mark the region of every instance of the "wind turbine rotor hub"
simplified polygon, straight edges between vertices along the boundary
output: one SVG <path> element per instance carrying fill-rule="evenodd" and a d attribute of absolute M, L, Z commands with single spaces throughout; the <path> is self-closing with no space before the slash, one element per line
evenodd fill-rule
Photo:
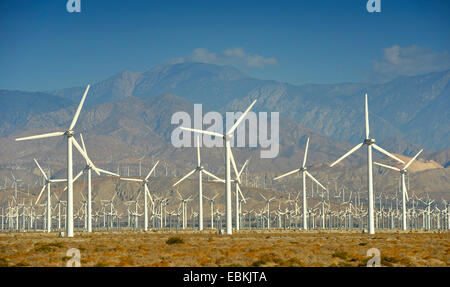
<path fill-rule="evenodd" d="M 400 171 L 401 174 L 406 174 L 407 172 L 407 170 L 405 169 L 403 169 L 401 170 Z"/>
<path fill-rule="evenodd" d="M 307 167 L 301 167 L 300 170 L 302 172 L 307 171 Z"/>
<path fill-rule="evenodd" d="M 74 131 L 72 130 L 67 130 L 65 133 L 66 136 L 69 137 L 73 137 L 74 135 Z"/>
<path fill-rule="evenodd" d="M 367 146 L 374 144 L 375 143 L 375 139 L 374 139 L 368 138 L 370 139 L 365 139 L 364 142 L 364 144 L 369 145 Z"/>
<path fill-rule="evenodd" d="M 225 141 L 228 141 L 232 139 L 233 138 L 233 134 L 225 134 L 223 138 Z"/>

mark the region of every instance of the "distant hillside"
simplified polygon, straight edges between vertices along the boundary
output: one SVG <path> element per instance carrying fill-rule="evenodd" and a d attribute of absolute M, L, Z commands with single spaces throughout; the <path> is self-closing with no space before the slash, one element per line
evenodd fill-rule
<path fill-rule="evenodd" d="M 425 160 L 418 158 L 420 159 L 416 160 L 409 166 L 408 171 L 411 172 L 416 172 L 429 170 L 443 168 L 443 166 L 433 160 Z M 410 161 L 413 158 L 405 156 L 396 154 L 395 155 L 401 159 L 406 163 Z M 402 168 L 404 165 L 400 163 L 395 163 L 397 164 L 393 165 L 399 168 Z"/>
<path fill-rule="evenodd" d="M 87 105 L 91 105 L 123 99 L 132 95 L 142 98 L 149 98 L 166 94 L 173 94 L 183 98 L 192 103 L 202 103 L 205 110 L 233 110 L 237 107 L 241 107 L 258 97 L 259 102 L 255 107 L 255 111 L 279 111 L 283 117 L 289 118 L 320 133 L 341 141 L 357 142 L 363 135 L 363 95 L 368 92 L 371 117 L 372 135 L 382 143 L 386 143 L 393 152 L 411 154 L 416 149 L 415 145 L 436 150 L 448 148 L 450 140 L 450 120 L 448 110 L 450 110 L 450 71 L 439 72 L 410 77 L 401 77 L 384 84 L 356 84 L 350 83 L 327 85 L 304 85 L 298 86 L 274 81 L 254 79 L 231 67 L 199 63 L 183 63 L 171 65 L 163 65 L 144 73 L 123 72 L 97 84 L 93 85 Z M 82 93 L 83 87 L 54 91 L 53 94 L 72 100 L 79 98 Z"/>
<path fill-rule="evenodd" d="M 0 90 L 0 136 L 6 136 L 17 130 L 24 129 L 33 116 L 48 113 L 71 106 L 74 103 L 70 100 L 49 94 L 38 92 L 28 92 L 18 91 Z"/>
<path fill-rule="evenodd" d="M 136 175 L 140 158 L 144 157 L 142 164 L 142 173 L 148 171 L 157 159 L 162 161 L 156 173 L 171 176 L 180 176 L 195 167 L 195 148 L 175 149 L 169 139 L 175 126 L 170 123 L 171 116 L 178 111 L 193 112 L 193 104 L 202 102 L 204 114 L 209 110 L 228 111 L 243 111 L 253 99 L 259 99 L 253 111 L 280 111 L 280 151 L 276 159 L 260 159 L 260 148 L 232 149 L 239 166 L 250 156 L 249 173 L 278 190 L 288 189 L 292 180 L 291 190 L 297 190 L 300 182 L 296 178 L 277 183 L 271 182 L 274 176 L 299 167 L 303 158 L 306 139 L 310 137 L 308 164 L 321 180 L 331 181 L 336 176 L 342 185 L 355 190 L 365 186 L 365 151 L 361 150 L 331 170 L 328 166 L 364 137 L 363 94 L 369 93 L 371 133 L 379 145 L 390 151 L 406 157 L 413 156 L 421 147 L 426 150 L 411 168 L 412 175 L 420 174 L 424 182 L 417 182 L 417 192 L 446 193 L 450 188 L 447 176 L 448 166 L 449 126 L 450 71 L 411 77 L 402 77 L 381 85 L 360 84 L 308 85 L 297 86 L 279 82 L 254 79 L 231 67 L 196 63 L 184 63 L 157 67 L 145 73 L 122 72 L 92 86 L 76 127 L 76 138 L 83 133 L 89 155 L 97 165 L 126 175 L 131 168 L 131 175 Z M 0 91 L 0 184 L 5 177 L 11 181 L 10 171 L 21 171 L 23 175 L 35 173 L 26 184 L 35 184 L 38 177 L 33 158 L 37 158 L 44 166 L 49 166 L 56 177 L 65 177 L 66 146 L 64 137 L 16 143 L 14 137 L 65 130 L 69 124 L 85 87 L 76 87 L 51 92 L 35 93 L 12 91 Z M 201 149 L 204 167 L 223 177 L 223 148 Z M 382 179 L 379 188 L 395 190 L 394 175 L 386 170 L 376 170 Z M 74 167 L 76 171 L 84 167 L 84 160 L 74 151 Z M 374 152 L 374 160 L 385 160 L 378 152 Z"/>
<path fill-rule="evenodd" d="M 434 153 L 430 155 L 430 158 L 434 159 L 434 160 L 442 165 L 446 168 L 448 168 L 450 165 L 450 149 L 446 149 Z"/>

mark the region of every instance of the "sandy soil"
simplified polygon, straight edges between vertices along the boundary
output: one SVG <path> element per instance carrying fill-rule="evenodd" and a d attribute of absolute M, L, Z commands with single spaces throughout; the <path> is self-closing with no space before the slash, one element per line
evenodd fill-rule
<path fill-rule="evenodd" d="M 65 266 L 74 259 L 65 253 L 72 247 L 80 250 L 82 266 L 232 266 L 365 266 L 370 258 L 366 256 L 369 249 L 376 248 L 381 252 L 381 266 L 450 266 L 450 232 L 380 232 L 374 235 L 363 234 L 358 232 L 327 231 L 329 232 L 282 230 L 260 231 L 244 231 L 236 232 L 232 236 L 218 235 L 217 231 L 207 230 L 202 232 L 194 231 L 155 231 L 141 232 L 133 231 L 81 233 L 76 233 L 74 238 L 59 238 L 57 233 L 0 233 L 0 266 Z"/>

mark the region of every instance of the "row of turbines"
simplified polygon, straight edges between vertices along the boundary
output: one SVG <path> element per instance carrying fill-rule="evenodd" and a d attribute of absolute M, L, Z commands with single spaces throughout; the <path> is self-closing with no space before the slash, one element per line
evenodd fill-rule
<path fill-rule="evenodd" d="M 307 218 L 305 223 L 302 209 L 301 192 L 294 197 L 289 192 L 287 198 L 267 197 L 260 193 L 258 195 L 263 201 L 262 207 L 260 201 L 252 198 L 244 197 L 240 193 L 233 224 L 236 230 L 269 229 L 288 229 L 343 230 L 364 229 L 367 225 L 367 210 L 360 200 L 360 196 L 351 192 L 345 200 L 341 192 L 330 192 L 323 190 L 314 198 L 311 194 L 306 198 L 310 201 L 314 200 L 316 204 L 307 209 Z M 96 230 L 145 230 L 146 226 L 152 229 L 167 229 L 171 230 L 200 229 L 200 218 L 196 208 L 189 206 L 196 196 L 185 197 L 177 189 L 173 195 L 152 196 L 153 200 L 150 205 L 147 223 L 144 217 L 145 213 L 139 203 L 141 192 L 132 200 L 123 202 L 127 208 L 127 213 L 123 213 L 115 206 L 116 192 L 111 199 L 99 200 L 99 205 L 91 217 L 91 225 L 88 225 L 87 201 L 83 194 L 81 205 L 74 215 L 74 228 L 81 231 Z M 53 193 L 56 203 L 52 208 L 49 216 L 47 204 L 26 204 L 25 200 L 21 203 L 14 202 L 14 196 L 6 208 L 0 208 L 0 231 L 31 231 L 44 230 L 48 232 L 55 230 L 62 230 L 66 228 L 66 201 L 61 200 Z M 444 200 L 436 202 L 428 197 L 420 197 L 413 195 L 407 206 L 406 220 L 407 230 L 450 230 L 450 221 L 449 204 Z M 394 196 L 384 196 L 380 194 L 376 199 L 375 225 L 377 229 L 393 230 L 403 226 L 403 217 L 399 207 L 399 198 Z M 214 205 L 220 194 L 216 193 L 210 196 L 202 195 L 209 205 L 209 213 L 204 220 L 205 228 L 222 230 L 224 213 Z M 258 203 L 251 209 L 245 208 L 252 199 Z M 336 200 L 329 200 L 330 194 Z"/>
<path fill-rule="evenodd" d="M 197 135 L 197 166 L 173 185 L 174 188 L 194 173 L 198 173 L 198 212 L 191 210 L 189 221 L 187 204 L 194 198 L 185 198 L 177 191 L 179 203 L 178 208 L 171 211 L 167 209 L 168 202 L 174 198 L 158 198 L 150 193 L 149 183 L 159 161 L 155 163 L 149 173 L 144 177 L 122 177 L 117 173 L 98 168 L 89 158 L 82 134 L 80 134 L 81 146 L 74 136 L 74 129 L 90 87 L 88 84 L 68 130 L 15 139 L 21 141 L 63 136 L 67 139 L 67 179 L 53 179 L 45 173 L 35 158 L 35 162 L 46 181 L 34 205 L 11 201 L 5 213 L 1 212 L 1 227 L 3 231 L 6 223 L 7 229 L 37 229 L 40 223 L 40 228 L 51 232 L 54 220 L 51 202 L 52 195 L 51 184 L 66 183 L 67 196 L 65 201 L 57 200 L 58 213 L 56 218 L 58 229 L 65 228 L 68 237 L 73 237 L 75 228 L 92 232 L 93 228 L 120 228 L 124 218 L 127 218 L 125 227 L 139 229 L 142 223 L 144 232 L 148 230 L 150 222 L 152 228 L 177 228 L 186 229 L 191 219 L 193 229 L 204 230 L 203 199 L 209 200 L 211 206 L 210 227 L 214 227 L 214 220 L 219 228 L 225 225 L 225 234 L 233 234 L 232 197 L 232 183 L 235 185 L 235 217 L 234 227 L 236 231 L 245 228 L 270 228 L 274 220 L 279 227 L 292 228 L 293 226 L 306 230 L 319 227 L 324 229 L 345 228 L 350 229 L 367 227 L 369 234 L 375 234 L 375 228 L 384 228 L 385 218 L 389 218 L 393 229 L 400 213 L 381 209 L 375 212 L 373 186 L 373 164 L 399 172 L 401 176 L 402 207 L 401 226 L 403 230 L 417 226 L 421 215 L 425 229 L 431 229 L 433 218 L 439 217 L 437 225 L 448 228 L 449 222 L 449 208 L 447 204 L 437 215 L 435 209 L 431 210 L 429 201 L 426 212 L 412 211 L 407 208 L 408 195 L 405 183 L 405 175 L 408 168 L 423 150 L 420 151 L 407 163 L 375 144 L 375 139 L 370 138 L 367 93 L 365 97 L 365 140 L 329 166 L 332 167 L 362 147 L 367 146 L 367 177 L 368 205 L 366 209 L 349 201 L 346 210 L 332 211 L 330 203 L 323 199 L 313 208 L 308 208 L 306 190 L 306 178 L 308 177 L 325 191 L 327 190 L 310 172 L 306 164 L 310 138 L 307 139 L 303 162 L 299 168 L 274 178 L 276 181 L 293 174 L 302 174 L 302 193 L 298 193 L 296 200 L 290 201 L 295 207 L 281 209 L 281 201 L 278 210 L 270 212 L 270 202 L 275 199 L 261 196 L 265 202 L 265 208 L 258 210 L 242 210 L 242 205 L 247 201 L 240 188 L 242 175 L 248 164 L 248 159 L 239 171 L 230 146 L 234 132 L 255 104 L 255 99 L 228 131 L 223 134 L 217 132 L 180 127 L 181 129 L 201 134 L 223 138 L 225 159 L 225 179 L 220 178 L 204 168 L 201 162 L 199 139 Z M 117 194 L 110 200 L 102 201 L 100 209 L 93 213 L 91 184 L 92 171 L 99 175 L 104 174 L 114 176 L 126 181 L 140 183 L 140 188 L 135 200 L 127 202 L 127 215 L 121 214 L 114 208 L 113 202 Z M 203 194 L 202 183 L 203 173 L 215 181 L 225 184 L 225 213 L 213 209 L 215 196 L 207 197 Z M 73 192 L 73 183 L 85 173 L 87 176 L 87 194 L 79 210 L 74 211 Z M 372 148 L 403 164 L 402 168 L 393 167 L 385 164 L 372 161 Z M 85 160 L 86 165 L 74 178 L 73 174 L 73 145 Z M 39 206 L 38 201 L 47 188 L 47 204 Z M 142 193 L 143 201 L 143 213 L 139 213 L 140 207 L 138 200 Z M 45 207 L 43 213 L 38 213 L 39 207 Z M 301 194 L 302 204 L 297 202 Z M 231 176 L 231 167 L 234 171 L 234 177 Z M 139 158 L 140 164 L 143 158 Z M 139 219 L 143 216 L 143 222 Z"/>

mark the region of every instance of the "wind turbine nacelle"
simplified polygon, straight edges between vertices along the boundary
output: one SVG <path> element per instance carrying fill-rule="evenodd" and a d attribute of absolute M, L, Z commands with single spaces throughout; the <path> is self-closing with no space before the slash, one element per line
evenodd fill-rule
<path fill-rule="evenodd" d="M 73 137 L 74 135 L 74 131 L 72 130 L 67 130 L 65 133 L 65 135 L 69 137 Z"/>
<path fill-rule="evenodd" d="M 375 143 L 375 139 L 365 139 L 364 142 L 364 144 L 369 145 L 371 145 Z"/>

